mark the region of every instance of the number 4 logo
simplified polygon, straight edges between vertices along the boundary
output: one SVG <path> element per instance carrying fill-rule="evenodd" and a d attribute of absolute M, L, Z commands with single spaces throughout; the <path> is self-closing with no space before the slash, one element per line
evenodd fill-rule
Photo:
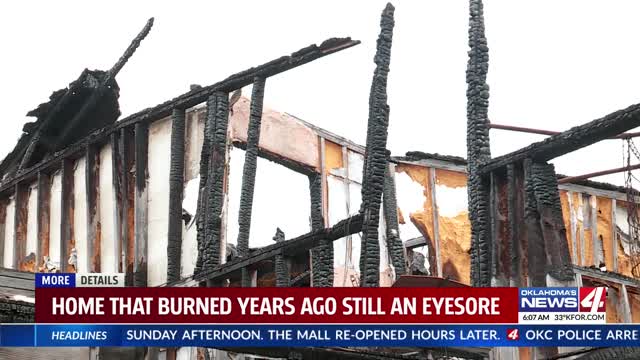
<path fill-rule="evenodd" d="M 579 296 L 580 304 L 579 312 L 605 312 L 606 296 L 605 288 L 601 287 L 596 288 L 580 288 Z"/>
<path fill-rule="evenodd" d="M 516 327 L 515 329 L 507 329 L 507 338 L 510 340 L 519 340 L 519 331 Z"/>

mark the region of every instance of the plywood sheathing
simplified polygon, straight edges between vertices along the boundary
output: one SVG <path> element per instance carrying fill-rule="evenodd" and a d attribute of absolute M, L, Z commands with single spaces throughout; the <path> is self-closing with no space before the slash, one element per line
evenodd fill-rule
<path fill-rule="evenodd" d="M 632 266 L 630 256 L 630 252 L 628 244 L 628 237 L 625 239 L 619 239 L 617 242 L 617 265 L 618 267 L 617 272 L 623 275 L 633 277 L 632 270 L 631 272 Z M 617 210 L 623 214 L 622 218 L 624 219 L 624 222 L 620 222 L 620 217 L 618 217 L 617 225 L 621 231 L 628 235 L 630 230 L 627 219 L 626 219 L 628 211 L 627 208 L 627 202 L 618 200 L 616 204 L 618 208 Z"/>
<path fill-rule="evenodd" d="M 442 276 L 447 277 L 466 284 L 470 284 L 470 251 L 471 227 L 467 210 L 468 206 L 464 206 L 464 210 L 453 216 L 447 212 L 442 211 L 438 211 L 438 219 L 440 260 L 442 265 Z M 466 174 L 447 170 L 436 169 L 436 183 L 438 187 L 445 186 L 450 189 L 455 189 L 463 194 L 466 200 Z M 440 209 L 444 205 L 444 202 L 456 200 L 443 198 L 436 190 L 436 203 Z"/>
<path fill-rule="evenodd" d="M 604 197 L 597 197 L 597 236 L 596 241 L 599 242 L 604 254 L 604 261 L 607 270 L 613 270 L 613 259 L 615 252 L 613 245 L 612 222 L 612 200 Z"/>
<path fill-rule="evenodd" d="M 633 323 L 640 323 L 640 295 L 631 293 L 629 293 L 629 300 L 631 312 L 632 320 Z"/>
<path fill-rule="evenodd" d="M 563 217 L 565 227 L 566 231 L 566 235 L 569 251 L 571 258 L 571 262 L 575 264 L 576 262 L 573 251 L 574 247 L 575 235 L 572 228 L 571 217 L 573 216 L 571 206 L 573 203 L 573 199 L 569 200 L 570 193 L 564 190 L 560 190 L 560 198 Z"/>
<path fill-rule="evenodd" d="M 423 235 L 427 241 L 429 269 L 431 274 L 435 275 L 436 270 L 435 245 L 433 241 L 434 235 L 432 200 L 432 192 L 429 183 L 429 168 L 416 165 L 401 163 L 396 166 L 396 173 L 405 173 L 415 182 L 421 185 L 423 189 L 424 201 L 422 209 L 408 214 L 411 221 Z"/>
<path fill-rule="evenodd" d="M 318 151 L 318 137 L 313 130 L 307 127 L 291 116 L 265 108 L 263 111 L 260 135 L 259 147 L 260 149 L 314 168 L 318 171 L 320 163 Z M 246 142 L 247 138 L 249 115 L 250 100 L 246 98 L 242 97 L 233 105 L 233 112 L 230 117 L 229 122 L 230 132 L 232 140 Z M 288 141 L 282 141 L 282 139 L 288 139 Z"/>

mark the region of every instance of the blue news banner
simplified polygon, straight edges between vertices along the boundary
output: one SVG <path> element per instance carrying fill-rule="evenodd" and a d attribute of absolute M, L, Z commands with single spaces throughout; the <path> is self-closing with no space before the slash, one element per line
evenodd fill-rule
<path fill-rule="evenodd" d="M 428 347 L 497 347 L 568 346 L 583 347 L 638 346 L 640 339 L 640 325 L 149 325 L 34 325 L 2 324 L 0 328 L 0 347 L 21 346 L 70 347 L 113 346 L 133 347 L 137 346 L 168 347 L 198 346 L 221 347 L 349 347 L 374 346 L 399 347 L 407 346 Z"/>

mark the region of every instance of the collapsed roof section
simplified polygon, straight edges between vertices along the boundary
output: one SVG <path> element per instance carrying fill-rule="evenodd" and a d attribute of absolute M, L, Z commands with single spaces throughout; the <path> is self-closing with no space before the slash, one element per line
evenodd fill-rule
<path fill-rule="evenodd" d="M 43 160 L 49 155 L 83 138 L 95 130 L 114 123 L 121 114 L 118 101 L 119 95 L 119 87 L 115 78 L 149 32 L 153 24 L 152 17 L 112 68 L 107 71 L 85 69 L 77 79 L 70 83 L 68 87 L 53 92 L 47 102 L 41 104 L 36 108 L 28 112 L 27 116 L 36 117 L 36 121 L 26 123 L 23 128 L 23 133 L 16 146 L 0 165 L 0 174 L 11 177 L 21 170 L 29 168 Z"/>

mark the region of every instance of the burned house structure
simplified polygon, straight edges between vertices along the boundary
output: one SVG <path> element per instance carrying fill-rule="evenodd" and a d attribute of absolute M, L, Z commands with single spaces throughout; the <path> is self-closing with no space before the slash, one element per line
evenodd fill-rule
<path fill-rule="evenodd" d="M 623 133 L 640 125 L 640 105 L 635 105 L 494 159 L 490 153 L 489 123 L 488 51 L 481 0 L 470 0 L 467 128 L 467 159 L 417 152 L 393 157 L 387 150 L 387 130 L 391 124 L 387 90 L 395 9 L 389 4 L 382 12 L 369 105 L 366 144 L 361 146 L 294 116 L 262 107 L 270 77 L 360 44 L 349 38 L 333 38 L 233 75 L 211 86 L 195 86 L 180 96 L 119 120 L 117 75 L 151 29 L 152 18 L 110 71 L 85 71 L 68 88 L 54 92 L 49 101 L 28 114 L 38 119 L 26 125 L 16 147 L 0 165 L 0 265 L 0 316 L 4 322 L 33 322 L 33 306 L 23 298 L 33 297 L 33 272 L 125 272 L 127 286 L 360 286 L 427 285 L 413 274 L 442 278 L 444 286 L 608 286 L 608 322 L 640 322 L 640 283 L 638 277 L 637 191 L 558 175 L 549 160 L 613 136 L 632 137 Z M 633 358 L 633 349 L 248 349 L 185 349 L 87 350 L 85 356 L 176 359 L 209 358 L 222 352 L 280 358 L 444 358 L 493 359 L 592 358 Z M 283 224 L 273 223 L 267 233 L 256 231 L 254 214 L 258 167 L 279 167 L 302 179 L 309 199 L 299 207 L 305 232 L 293 233 Z M 251 85 L 251 98 L 242 97 L 238 90 Z"/>

